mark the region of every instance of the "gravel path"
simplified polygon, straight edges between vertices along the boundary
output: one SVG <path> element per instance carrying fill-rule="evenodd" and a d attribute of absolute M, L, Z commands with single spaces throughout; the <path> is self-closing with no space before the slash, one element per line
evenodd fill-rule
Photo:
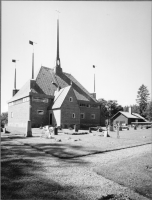
<path fill-rule="evenodd" d="M 2 145 L 2 154 L 4 150 L 5 157 L 2 156 L 2 164 L 11 160 L 13 156 L 15 160 L 16 159 L 20 159 L 20 165 L 24 169 L 27 164 L 27 170 L 30 164 L 30 161 L 35 164 L 35 168 L 33 170 L 29 169 L 32 177 L 32 182 L 31 178 L 27 185 L 28 176 L 25 175 L 26 183 L 20 192 L 19 188 L 17 196 L 23 194 L 17 199 L 34 199 L 33 196 L 36 199 L 59 199 L 76 200 L 80 199 L 85 200 L 100 200 L 104 199 L 103 196 L 114 194 L 123 194 L 127 200 L 131 199 L 138 200 L 145 200 L 149 199 L 138 194 L 131 190 L 101 176 L 97 175 L 94 170 L 95 168 L 105 164 L 118 162 L 123 159 L 127 159 L 130 157 L 135 157 L 138 155 L 146 153 L 151 151 L 151 145 L 147 145 L 143 146 L 126 149 L 100 154 L 80 158 L 68 159 L 62 159 L 56 158 L 43 152 L 38 151 L 30 147 L 31 146 L 24 145 L 16 141 L 8 140 L 6 139 Z M 2 181 L 4 180 L 5 184 L 9 187 L 10 181 L 2 177 Z M 18 183 L 23 180 L 23 177 L 16 179 L 14 183 Z M 10 151 L 12 155 L 6 157 Z M 3 181 L 2 184 L 2 194 L 3 192 Z M 26 165 L 21 163 L 26 161 Z M 7 195 L 5 193 L 5 198 L 1 199 L 6 199 Z M 2 167 L 2 174 L 3 172 L 3 165 Z M 107 198 L 108 200 L 113 198 Z M 120 200 L 124 200 L 121 197 Z M 27 172 L 24 174 L 28 175 Z"/>

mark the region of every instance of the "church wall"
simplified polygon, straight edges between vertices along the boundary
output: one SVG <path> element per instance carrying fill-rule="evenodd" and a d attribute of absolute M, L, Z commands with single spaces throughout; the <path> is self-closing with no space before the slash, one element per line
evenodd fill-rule
<path fill-rule="evenodd" d="M 71 88 L 67 95 L 61 107 L 61 124 L 63 128 L 67 128 L 71 126 L 73 127 L 75 124 L 80 125 L 80 113 L 79 104 L 78 106 L 77 100 L 74 93 L 72 89 Z M 71 103 L 69 100 L 70 97 L 74 98 L 73 99 L 73 100 Z M 75 116 L 75 118 L 73 118 L 73 113 Z"/>
<path fill-rule="evenodd" d="M 99 126 L 100 124 L 100 108 L 94 108 L 88 107 L 90 108 L 84 107 L 80 107 L 80 123 L 82 128 L 86 128 L 85 127 L 87 128 L 93 126 Z M 84 119 L 81 118 L 81 113 L 84 113 Z M 95 114 L 95 119 L 92 119 L 91 116 L 93 114 Z"/>
<path fill-rule="evenodd" d="M 33 128 L 36 127 L 44 126 L 49 124 L 49 114 L 48 107 L 50 103 L 50 101 L 47 102 L 49 103 L 40 102 L 36 102 L 32 100 L 32 112 L 31 110 L 32 114 L 31 118 L 32 122 L 32 126 Z"/>
<path fill-rule="evenodd" d="M 25 127 L 27 126 L 27 122 L 29 118 L 29 101 L 25 102 L 24 102 L 14 105 L 8 107 L 8 126 L 13 127 Z"/>

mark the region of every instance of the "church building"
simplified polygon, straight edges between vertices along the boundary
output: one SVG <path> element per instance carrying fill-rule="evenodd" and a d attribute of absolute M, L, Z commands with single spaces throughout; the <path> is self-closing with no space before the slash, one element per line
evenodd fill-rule
<path fill-rule="evenodd" d="M 60 59 L 59 54 L 59 18 L 57 21 L 57 52 L 56 65 L 54 69 L 42 66 L 41 67 L 36 77 L 27 81 L 25 85 L 19 90 L 13 90 L 13 96 L 8 102 L 8 126 L 15 127 L 26 127 L 27 121 L 31 120 L 31 125 L 33 128 L 47 125 L 58 126 L 65 128 L 73 127 L 75 124 L 79 126 L 79 128 L 87 128 L 91 126 L 96 126 L 100 125 L 100 107 L 99 103 L 96 99 L 96 93 L 89 93 L 70 73 L 65 73 L 61 67 Z"/>

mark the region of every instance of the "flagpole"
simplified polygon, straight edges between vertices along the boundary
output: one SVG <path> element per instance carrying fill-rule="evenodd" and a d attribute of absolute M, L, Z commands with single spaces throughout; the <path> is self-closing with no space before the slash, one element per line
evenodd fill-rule
<path fill-rule="evenodd" d="M 29 44 L 33 45 L 33 49 L 32 58 L 32 79 L 34 79 L 34 44 L 38 44 L 34 42 L 29 40 Z"/>
<path fill-rule="evenodd" d="M 34 79 L 34 46 L 33 44 L 33 48 L 32 59 L 32 79 Z"/>
<path fill-rule="evenodd" d="M 95 92 L 95 70 L 94 72 L 94 94 Z M 93 65 L 94 70 L 95 69 L 95 65 Z"/>
<path fill-rule="evenodd" d="M 95 72 L 94 74 L 94 94 L 95 92 Z"/>
<path fill-rule="evenodd" d="M 14 81 L 14 90 L 16 90 L 16 62 L 20 60 L 16 60 L 14 59 L 11 61 L 15 63 L 15 68 Z"/>
<path fill-rule="evenodd" d="M 15 63 L 15 70 L 14 83 L 14 88 L 16 91 L 16 61 Z"/>

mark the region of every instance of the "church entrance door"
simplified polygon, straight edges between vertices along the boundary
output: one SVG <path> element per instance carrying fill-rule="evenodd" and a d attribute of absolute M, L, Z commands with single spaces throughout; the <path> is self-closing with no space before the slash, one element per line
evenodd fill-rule
<path fill-rule="evenodd" d="M 51 126 L 52 124 L 52 113 L 50 113 L 49 120 Z"/>

